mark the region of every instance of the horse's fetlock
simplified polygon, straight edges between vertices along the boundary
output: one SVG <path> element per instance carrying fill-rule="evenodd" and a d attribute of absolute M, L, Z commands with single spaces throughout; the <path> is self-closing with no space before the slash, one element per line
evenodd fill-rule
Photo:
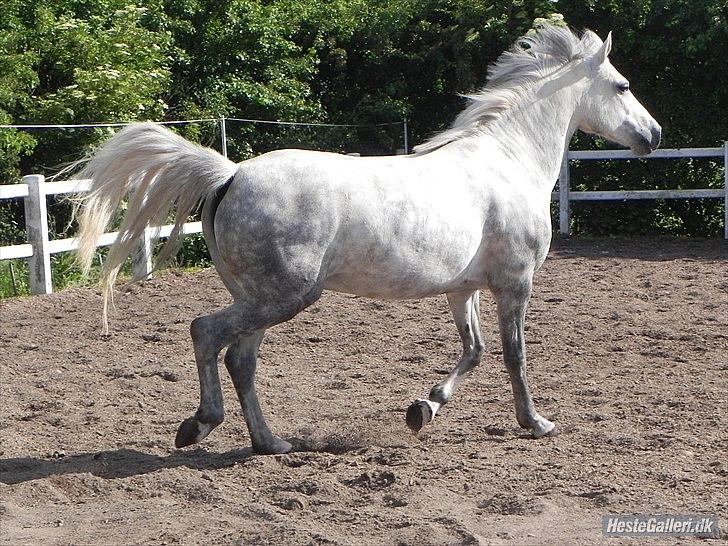
<path fill-rule="evenodd" d="M 434 385 L 429 394 L 429 399 L 442 405 L 446 404 L 449 400 L 451 396 L 450 390 L 441 385 Z"/>
<path fill-rule="evenodd" d="M 195 418 L 202 423 L 213 426 L 217 426 L 224 421 L 224 410 L 220 408 L 199 408 L 195 414 Z"/>

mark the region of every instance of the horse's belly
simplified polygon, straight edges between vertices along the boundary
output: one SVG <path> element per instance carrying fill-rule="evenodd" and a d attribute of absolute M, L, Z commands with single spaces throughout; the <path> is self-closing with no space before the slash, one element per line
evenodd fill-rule
<path fill-rule="evenodd" d="M 349 255 L 332 269 L 326 279 L 324 287 L 329 290 L 382 299 L 415 299 L 450 292 L 471 289 L 482 286 L 482 279 L 477 279 L 468 274 L 468 266 L 473 256 L 472 252 L 455 253 L 449 256 L 443 255 L 426 254 L 399 249 L 389 254 L 355 256 Z"/>
<path fill-rule="evenodd" d="M 391 299 L 395 300 L 406 299 L 416 299 L 456 291 L 450 288 L 450 283 L 420 282 L 414 278 L 412 282 L 392 282 L 392 279 L 373 276 L 362 276 L 358 278 L 353 278 L 340 275 L 333 275 L 326 280 L 324 289 L 378 299 Z"/>
<path fill-rule="evenodd" d="M 482 222 L 476 213 L 461 206 L 458 214 L 446 214 L 431 207 L 422 206 L 418 212 L 404 204 L 397 211 L 388 207 L 372 208 L 360 219 L 350 219 L 345 228 L 340 231 L 329 252 L 331 260 L 326 277 L 325 288 L 369 297 L 391 299 L 411 299 L 466 289 L 463 283 L 479 251 L 482 239 Z"/>
<path fill-rule="evenodd" d="M 379 299 L 416 299 L 443 292 L 437 290 L 433 287 L 427 287 L 420 285 L 399 285 L 383 282 L 376 282 L 376 279 L 361 277 L 357 279 L 347 278 L 340 275 L 334 275 L 326 280 L 324 287 L 326 290 Z"/>

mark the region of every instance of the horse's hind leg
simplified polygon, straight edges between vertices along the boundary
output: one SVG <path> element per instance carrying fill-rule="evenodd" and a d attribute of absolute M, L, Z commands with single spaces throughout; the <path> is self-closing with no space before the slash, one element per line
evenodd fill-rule
<path fill-rule="evenodd" d="M 250 335 L 243 335 L 229 347 L 225 356 L 225 364 L 230 375 L 238 395 L 253 447 L 256 453 L 265 454 L 285 453 L 291 450 L 291 444 L 273 435 L 267 425 L 258 400 L 255 388 L 255 376 L 258 352 L 259 347 L 264 335 L 264 329 Z"/>
<path fill-rule="evenodd" d="M 194 319 L 190 327 L 198 373 L 200 392 L 200 404 L 194 415 L 181 423 L 175 438 L 175 447 L 180 448 L 202 441 L 216 427 L 224 420 L 224 409 L 217 362 L 218 355 L 227 342 L 224 336 L 216 335 L 211 335 L 213 328 L 203 328 L 201 320 L 211 323 L 219 323 L 224 322 L 224 316 L 230 311 L 226 309 L 207 316 Z"/>
<path fill-rule="evenodd" d="M 526 363 L 524 329 L 524 322 L 527 304 L 532 286 L 529 278 L 510 286 L 494 290 L 498 314 L 504 361 L 509 374 L 514 395 L 517 421 L 521 427 L 531 430 L 534 437 L 539 438 L 548 434 L 554 434 L 556 429 L 554 424 L 541 416 L 535 409 L 526 375 Z"/>
<path fill-rule="evenodd" d="M 191 324 L 190 331 L 193 343 L 200 384 L 200 404 L 195 414 L 180 425 L 175 440 L 175 446 L 179 448 L 200 442 L 217 426 L 224 420 L 222 395 L 218 371 L 218 356 L 222 349 L 237 340 L 238 335 L 245 333 L 251 334 L 270 325 L 291 317 L 295 312 L 280 318 L 261 314 L 254 306 L 239 301 L 229 307 L 211 314 L 194 319 Z"/>
<path fill-rule="evenodd" d="M 406 417 L 407 424 L 414 432 L 418 432 L 421 428 L 431 421 L 439 408 L 450 400 L 455 389 L 469 371 L 479 363 L 483 352 L 483 343 L 479 320 L 479 291 L 473 292 L 451 293 L 447 295 L 449 304 L 463 345 L 462 355 L 458 363 L 445 380 L 437 384 L 431 389 L 428 400 L 417 400 L 408 409 Z"/>
<path fill-rule="evenodd" d="M 190 329 L 200 381 L 200 404 L 195 414 L 180 425 L 175 441 L 176 448 L 184 447 L 201 441 L 224 419 L 221 390 L 217 369 L 217 359 L 222 349 L 239 340 L 239 336 L 256 336 L 259 331 L 290 319 L 303 309 L 318 299 L 322 291 L 318 283 L 302 285 L 296 290 L 288 290 L 285 296 L 269 299 L 266 303 L 239 300 L 229 307 L 208 315 L 193 319 Z M 264 433 L 254 435 L 253 431 L 262 430 L 260 423 L 265 424 L 257 404 L 254 391 L 250 394 L 246 386 L 247 379 L 244 375 L 235 386 L 240 387 L 247 396 L 243 398 L 248 402 L 248 409 L 253 419 L 251 434 L 256 442 L 260 440 L 260 448 L 271 447 L 276 442 L 266 442 Z M 283 449 L 285 445 L 280 444 L 278 448 Z"/>

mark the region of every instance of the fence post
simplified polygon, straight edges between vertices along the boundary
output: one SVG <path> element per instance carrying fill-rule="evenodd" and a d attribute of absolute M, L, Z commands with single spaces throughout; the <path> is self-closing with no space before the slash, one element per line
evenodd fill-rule
<path fill-rule="evenodd" d="M 135 248 L 132 258 L 132 262 L 133 274 L 135 279 L 142 279 L 148 277 L 152 272 L 152 244 L 151 229 L 146 227 L 142 236 L 142 237 Z"/>
<path fill-rule="evenodd" d="M 220 119 L 221 139 L 221 143 L 222 155 L 227 158 L 228 156 L 227 148 L 226 129 L 226 121 L 225 117 L 221 117 Z"/>
<path fill-rule="evenodd" d="M 404 155 L 409 155 L 408 122 L 406 116 L 403 119 L 403 137 Z"/>
<path fill-rule="evenodd" d="M 49 294 L 53 292 L 52 283 L 50 257 L 48 245 L 49 237 L 46 195 L 44 186 L 46 178 L 42 175 L 27 175 L 22 178 L 22 182 L 28 185 L 28 195 L 24 200 L 26 229 L 28 243 L 33 246 L 33 255 L 28 259 L 29 269 L 29 285 L 31 294 Z"/>
<path fill-rule="evenodd" d="M 728 141 L 725 141 L 724 144 L 724 238 L 728 240 Z"/>
<path fill-rule="evenodd" d="M 570 235 L 570 195 L 569 152 L 568 145 L 563 155 L 559 178 L 559 230 L 562 235 Z"/>

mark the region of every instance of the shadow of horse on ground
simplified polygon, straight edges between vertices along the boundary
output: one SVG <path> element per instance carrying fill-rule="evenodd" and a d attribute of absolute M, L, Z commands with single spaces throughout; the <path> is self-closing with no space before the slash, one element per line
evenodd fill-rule
<path fill-rule="evenodd" d="M 126 448 L 115 450 L 76 454 L 56 459 L 27 457 L 0 459 L 0 483 L 11 485 L 58 475 L 85 473 L 90 473 L 95 476 L 108 479 L 124 478 L 151 473 L 164 469 L 183 467 L 199 470 L 215 470 L 232 466 L 251 457 L 253 453 L 250 448 L 217 453 L 210 452 L 202 448 L 190 451 L 176 451 L 166 456 L 160 456 Z"/>
<path fill-rule="evenodd" d="M 165 456 L 152 454 L 129 448 L 122 448 L 114 450 L 75 454 L 58 458 L 47 457 L 43 458 L 23 457 L 0 459 L 0 483 L 11 485 L 59 475 L 87 473 L 106 479 L 126 478 L 155 472 L 159 470 L 181 467 L 197 470 L 217 470 L 231 467 L 256 455 L 251 448 L 235 449 L 220 453 L 212 452 L 202 448 L 190 450 L 177 450 Z M 291 453 L 325 453 L 338 455 L 366 448 L 365 443 L 360 438 L 347 435 L 329 435 L 323 438 L 307 438 L 292 437 L 287 440 L 294 446 Z"/>

